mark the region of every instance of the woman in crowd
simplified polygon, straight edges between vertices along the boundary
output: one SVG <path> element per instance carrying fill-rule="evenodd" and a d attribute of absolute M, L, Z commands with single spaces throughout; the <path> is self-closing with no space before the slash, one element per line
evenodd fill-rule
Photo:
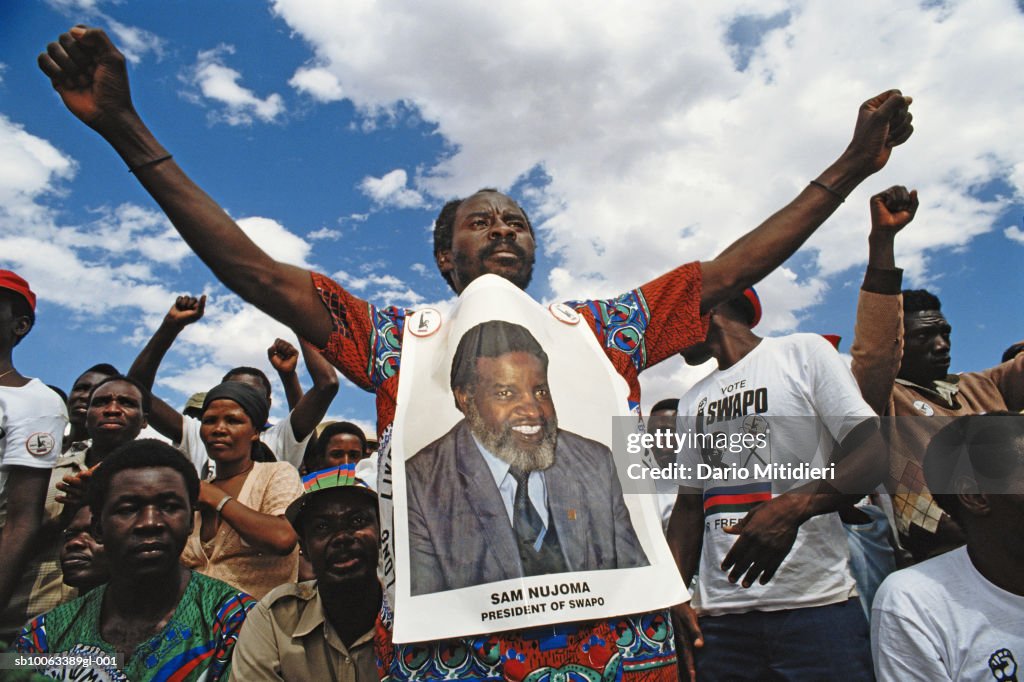
<path fill-rule="evenodd" d="M 215 479 L 201 482 L 199 505 L 195 528 L 182 555 L 184 564 L 206 575 L 220 579 L 259 599 L 279 584 L 296 581 L 298 562 L 297 536 L 284 515 L 286 507 L 304 491 L 297 470 L 289 463 L 253 461 L 259 445 L 259 433 L 268 416 L 269 404 L 265 396 L 248 385 L 233 380 L 219 385 L 207 393 L 203 406 L 200 434 L 209 456 L 216 466 Z"/>

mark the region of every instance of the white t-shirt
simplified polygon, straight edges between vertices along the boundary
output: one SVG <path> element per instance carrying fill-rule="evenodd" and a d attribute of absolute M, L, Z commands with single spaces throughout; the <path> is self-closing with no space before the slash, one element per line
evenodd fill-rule
<path fill-rule="evenodd" d="M 802 463 L 824 472 L 836 442 L 841 441 L 857 424 L 876 415 L 863 399 L 849 369 L 826 339 L 814 334 L 797 334 L 779 338 L 766 338 L 738 363 L 723 371 L 717 370 L 690 389 L 679 402 L 680 434 L 685 438 L 678 462 L 689 469 L 691 478 L 683 486 L 703 488 L 704 536 L 693 604 L 700 614 L 711 615 L 821 606 L 844 601 L 857 593 L 848 566 L 849 554 L 842 522 L 836 513 L 815 516 L 800 526 L 795 545 L 767 585 L 756 583 L 748 588 L 728 582 L 728 574 L 719 567 L 738 536 L 723 531 L 741 520 L 752 507 L 810 479 L 783 480 L 773 471 L 757 472 L 757 466 L 776 466 L 791 472 L 790 466 Z M 704 448 L 687 433 L 735 442 L 718 450 Z M 715 479 L 710 476 L 734 473 L 741 470 L 748 472 L 749 478 Z"/>
<path fill-rule="evenodd" d="M 293 412 L 289 412 L 288 417 L 260 433 L 260 439 L 280 461 L 286 461 L 297 468 L 301 465 L 309 435 L 301 441 L 296 441 L 291 422 Z M 182 438 L 177 447 L 188 456 L 201 477 L 210 462 L 205 446 L 200 437 L 201 420 L 183 415 Z"/>
<path fill-rule="evenodd" d="M 929 681 L 944 680 L 997 681 L 1024 680 L 1024 597 L 1001 589 L 981 575 L 970 560 L 966 547 L 961 547 L 908 568 L 893 573 L 883 581 L 873 602 L 871 634 L 874 665 L 878 681 Z"/>
<path fill-rule="evenodd" d="M 52 469 L 60 452 L 64 430 L 68 421 L 66 406 L 59 395 L 38 379 L 33 378 L 23 387 L 0 387 L 0 499 L 6 500 L 5 487 L 8 468 L 12 466 Z"/>

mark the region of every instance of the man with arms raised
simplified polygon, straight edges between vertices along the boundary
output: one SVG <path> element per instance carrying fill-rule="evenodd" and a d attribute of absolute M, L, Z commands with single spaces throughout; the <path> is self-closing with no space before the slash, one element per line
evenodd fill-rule
<path fill-rule="evenodd" d="M 890 432 L 891 454 L 886 484 L 892 497 L 900 542 L 918 562 L 964 544 L 964 533 L 936 501 L 922 482 L 922 459 L 929 440 L 943 423 L 942 418 L 1002 410 L 1024 411 L 1024 355 L 982 371 L 949 374 L 952 327 L 942 312 L 939 298 L 925 290 L 900 290 L 903 271 L 894 264 L 894 238 L 913 218 L 918 205 L 917 193 L 897 185 L 871 198 L 872 225 L 869 240 L 869 260 L 859 297 L 855 338 L 851 348 L 852 368 L 867 402 L 881 415 L 898 418 L 885 420 Z M 892 210 L 893 205 L 909 206 L 908 211 Z"/>
<path fill-rule="evenodd" d="M 325 276 L 279 262 L 260 250 L 219 206 L 186 176 L 137 115 L 130 97 L 124 58 L 101 30 L 76 27 L 49 45 L 38 62 L 71 112 L 103 136 L 122 157 L 189 244 L 227 286 L 316 345 L 353 383 L 376 394 L 381 463 L 382 502 L 390 491 L 388 442 L 395 409 L 405 309 L 379 308 L 356 297 Z M 890 90 L 862 104 L 851 143 L 839 158 L 791 202 L 712 261 L 687 264 L 614 299 L 571 303 L 593 330 L 610 361 L 628 383 L 631 408 L 639 406 L 639 372 L 705 337 L 701 314 L 769 273 L 795 251 L 861 181 L 884 166 L 893 148 L 911 136 L 910 99 Z M 601 674 L 674 678 L 677 671 L 667 611 L 559 626 L 544 632 L 509 632 L 483 638 L 412 644 L 378 650 L 384 672 L 395 677 L 431 674 L 465 678 L 522 675 L 544 668 L 578 665 Z M 446 204 L 435 224 L 435 263 L 457 295 L 480 274 L 493 273 L 525 289 L 531 278 L 536 246 L 533 228 L 521 206 L 500 192 L 489 190 Z M 382 503 L 382 533 L 390 535 L 391 507 Z M 390 624 L 389 599 L 385 599 L 381 621 Z"/>
<path fill-rule="evenodd" d="M 179 558 L 193 526 L 200 481 L 192 466 L 172 447 L 156 440 L 134 440 L 108 457 L 93 475 L 88 485 L 89 505 L 93 515 L 95 537 L 102 543 L 111 568 L 109 582 L 30 621 L 12 646 L 17 652 L 28 654 L 55 653 L 109 658 L 118 652 L 124 656 L 122 667 L 96 665 L 112 680 L 139 682 L 174 679 L 184 682 L 216 682 L 226 674 L 234 645 L 248 609 L 256 603 L 252 598 L 225 583 L 187 570 Z M 58 680 L 79 680 L 83 666 L 53 666 L 40 671 Z"/>

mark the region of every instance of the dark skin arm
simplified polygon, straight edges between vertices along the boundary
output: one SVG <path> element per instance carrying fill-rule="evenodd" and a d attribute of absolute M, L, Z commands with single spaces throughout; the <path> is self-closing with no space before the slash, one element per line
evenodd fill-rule
<path fill-rule="evenodd" d="M 286 340 L 278 338 L 267 350 L 268 360 L 277 372 L 285 391 L 289 410 L 294 410 L 303 396 L 303 391 L 296 371 L 298 360 L 298 350 Z"/>
<path fill-rule="evenodd" d="M 681 487 L 670 517 L 667 532 L 667 537 L 670 549 L 684 583 L 689 586 L 697 570 L 703 542 L 704 522 L 702 490 Z M 702 647 L 704 643 L 696 614 L 689 602 L 672 607 L 677 639 L 677 650 L 682 651 L 681 672 L 691 681 L 696 679 L 693 649 Z"/>
<path fill-rule="evenodd" d="M 300 442 L 310 434 L 323 419 L 339 389 L 338 374 L 332 365 L 310 344 L 300 339 L 300 346 L 307 369 L 313 381 L 313 386 L 302 397 L 295 407 L 291 415 L 291 423 L 295 439 Z"/>
<path fill-rule="evenodd" d="M 151 391 L 154 383 L 159 366 L 170 347 L 185 327 L 201 319 L 205 311 L 206 296 L 194 297 L 185 295 L 179 296 L 150 340 L 139 354 L 129 370 L 128 375 L 138 380 Z M 183 419 L 181 414 L 163 400 L 153 395 L 148 421 L 159 433 L 177 443 L 182 439 Z"/>
<path fill-rule="evenodd" d="M 908 109 L 912 100 L 896 90 L 890 90 L 871 99 L 861 105 L 852 141 L 840 157 L 817 177 L 817 181 L 834 190 L 836 194 L 816 185 L 809 185 L 791 202 L 731 245 L 712 261 L 701 263 L 703 283 L 701 301 L 701 312 L 706 313 L 717 304 L 730 299 L 768 275 L 794 253 L 841 204 L 840 196 L 845 197 L 865 179 L 885 166 L 894 147 L 906 141 L 913 132 L 912 117 Z"/>
<path fill-rule="evenodd" d="M 836 456 L 835 481 L 812 481 L 755 507 L 740 522 L 724 531 L 739 536 L 720 567 L 729 573 L 730 582 L 740 582 L 745 587 L 750 587 L 756 580 L 765 585 L 772 578 L 794 544 L 800 525 L 815 516 L 837 511 L 855 502 L 880 483 L 887 467 L 886 446 L 878 427 L 878 420 L 873 418 L 861 422 L 844 439 Z"/>
<path fill-rule="evenodd" d="M 5 488 L 7 492 L 7 516 L 5 525 L 0 533 L 0 554 L 4 559 L 0 563 L 0 611 L 7 607 L 16 585 L 28 561 L 34 541 L 42 523 L 43 510 L 51 473 L 51 469 L 14 466 L 9 468 Z"/>
<path fill-rule="evenodd" d="M 902 279 L 902 271 L 895 268 L 894 243 L 896 235 L 914 219 L 918 205 L 917 193 L 900 186 L 894 186 L 870 198 L 871 230 L 869 236 L 869 260 L 862 287 L 866 291 L 893 296 L 899 295 Z M 901 355 L 898 345 L 894 343 L 889 352 L 883 352 L 879 349 L 863 349 L 858 335 L 851 349 L 853 360 L 851 368 L 865 401 L 879 414 L 883 415 L 887 410 L 894 382 L 899 370 Z"/>
<path fill-rule="evenodd" d="M 130 95 L 125 59 L 102 30 L 76 27 L 47 46 L 47 51 L 39 56 L 38 63 L 69 110 L 103 137 L 114 148 L 165 213 L 188 244 L 221 281 L 243 298 L 318 346 L 325 345 L 332 328 L 331 317 L 315 292 L 309 271 L 276 261 L 259 248 L 212 198 L 191 181 L 172 159 L 144 165 L 167 155 L 167 151 L 147 128 L 135 110 Z"/>
<path fill-rule="evenodd" d="M 259 550 L 278 555 L 287 555 L 295 548 L 298 538 L 291 524 L 282 516 L 274 516 L 254 510 L 232 498 L 222 508 L 220 514 L 221 520 L 227 523 L 250 545 Z M 222 489 L 209 482 L 200 481 L 199 505 L 207 513 L 215 512 L 217 505 L 228 495 Z"/>

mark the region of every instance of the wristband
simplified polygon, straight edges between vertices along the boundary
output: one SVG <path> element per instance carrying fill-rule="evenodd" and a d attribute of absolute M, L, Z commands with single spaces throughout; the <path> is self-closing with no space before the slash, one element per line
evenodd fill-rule
<path fill-rule="evenodd" d="M 229 495 L 225 495 L 215 508 L 216 513 L 220 514 L 225 505 L 234 498 Z"/>
<path fill-rule="evenodd" d="M 166 155 L 144 162 L 134 167 L 130 167 L 128 170 L 129 173 L 134 174 L 139 170 L 144 168 L 150 166 L 154 165 L 163 161 L 170 160 L 172 157 L 171 153 Z"/>
<path fill-rule="evenodd" d="M 811 180 L 809 184 L 817 187 L 833 195 L 834 197 L 838 198 L 841 203 L 844 202 L 846 197 L 838 191 L 831 187 L 823 183 L 816 180 Z"/>

